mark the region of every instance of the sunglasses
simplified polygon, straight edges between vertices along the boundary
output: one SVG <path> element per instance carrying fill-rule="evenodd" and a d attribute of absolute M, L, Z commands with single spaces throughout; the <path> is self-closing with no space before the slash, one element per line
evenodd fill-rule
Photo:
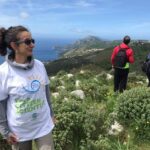
<path fill-rule="evenodd" d="M 24 43 L 29 46 L 32 42 L 33 45 L 35 42 L 35 40 L 33 39 L 26 39 L 24 40 L 15 42 L 18 44 Z"/>

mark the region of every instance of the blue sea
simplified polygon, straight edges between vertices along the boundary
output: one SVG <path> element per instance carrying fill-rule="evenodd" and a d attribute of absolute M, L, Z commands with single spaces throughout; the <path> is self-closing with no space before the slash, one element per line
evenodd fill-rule
<path fill-rule="evenodd" d="M 44 62 L 51 61 L 58 59 L 59 59 L 59 53 L 60 53 L 59 49 L 55 50 L 56 45 L 57 47 L 60 46 L 64 46 L 72 43 L 76 40 L 72 39 L 60 39 L 56 38 L 58 39 L 46 38 L 35 38 L 35 49 L 34 47 L 33 52 L 34 58 L 35 58 Z M 0 57 L 0 64 L 3 63 L 3 62 L 5 58 L 1 56 Z"/>

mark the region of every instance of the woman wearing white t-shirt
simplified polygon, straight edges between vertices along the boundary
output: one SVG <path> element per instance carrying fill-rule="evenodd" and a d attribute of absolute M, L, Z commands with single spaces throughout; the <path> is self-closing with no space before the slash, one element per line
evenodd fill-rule
<path fill-rule="evenodd" d="M 17 26 L 6 29 L 0 27 L 0 53 L 2 56 L 6 56 L 6 60 L 0 67 L 0 132 L 3 136 L 7 140 L 9 144 L 12 144 L 12 150 L 32 150 L 32 140 L 34 140 L 38 149 L 41 150 L 52 150 L 54 149 L 52 137 L 51 133 L 54 126 L 53 122 L 54 118 L 53 112 L 51 107 L 49 91 L 49 80 L 43 63 L 38 60 L 34 59 L 33 60 L 32 51 L 34 47 L 34 41 L 29 30 L 22 26 Z M 6 51 L 9 49 L 9 52 Z"/>

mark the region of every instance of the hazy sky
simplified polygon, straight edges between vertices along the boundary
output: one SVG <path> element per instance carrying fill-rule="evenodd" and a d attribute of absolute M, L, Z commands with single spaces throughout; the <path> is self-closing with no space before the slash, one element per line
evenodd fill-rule
<path fill-rule="evenodd" d="M 47 36 L 55 38 L 74 38 L 72 37 L 79 38 L 84 37 L 90 35 L 95 35 L 105 39 L 118 39 L 127 34 L 136 39 L 150 39 L 150 0 L 89 0 L 0 0 L 0 26 L 6 27 L 17 25 L 22 25 L 27 26 L 34 35 L 39 36 Z"/>

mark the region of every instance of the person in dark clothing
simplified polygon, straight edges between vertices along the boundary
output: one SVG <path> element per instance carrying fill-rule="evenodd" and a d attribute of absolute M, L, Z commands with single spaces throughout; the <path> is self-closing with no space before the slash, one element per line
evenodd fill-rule
<path fill-rule="evenodd" d="M 150 70 L 149 68 L 149 72 L 146 73 L 148 80 L 148 87 L 150 87 Z"/>
<path fill-rule="evenodd" d="M 150 52 L 147 56 L 145 61 L 146 65 L 146 69 L 144 70 L 147 72 L 145 72 L 148 79 L 148 87 L 150 87 Z"/>
<path fill-rule="evenodd" d="M 129 36 L 125 36 L 123 39 L 123 42 L 119 45 L 115 47 L 111 56 L 111 60 L 112 66 L 114 69 L 114 92 L 119 91 L 119 92 L 123 92 L 126 89 L 128 76 L 129 70 L 129 65 L 130 63 L 134 63 L 134 57 L 133 50 L 128 46 L 130 42 L 130 38 Z M 119 65 L 115 65 L 121 63 L 116 61 L 122 60 L 121 59 L 121 54 L 123 57 L 123 53 L 125 53 L 125 58 L 126 56 L 127 61 L 125 61 L 124 65 L 120 67 Z M 119 59 L 117 60 L 116 58 L 118 57 Z"/>
<path fill-rule="evenodd" d="M 146 74 L 148 79 L 148 83 L 147 87 L 150 87 L 150 60 L 147 60 L 147 66 L 148 66 Z"/>

